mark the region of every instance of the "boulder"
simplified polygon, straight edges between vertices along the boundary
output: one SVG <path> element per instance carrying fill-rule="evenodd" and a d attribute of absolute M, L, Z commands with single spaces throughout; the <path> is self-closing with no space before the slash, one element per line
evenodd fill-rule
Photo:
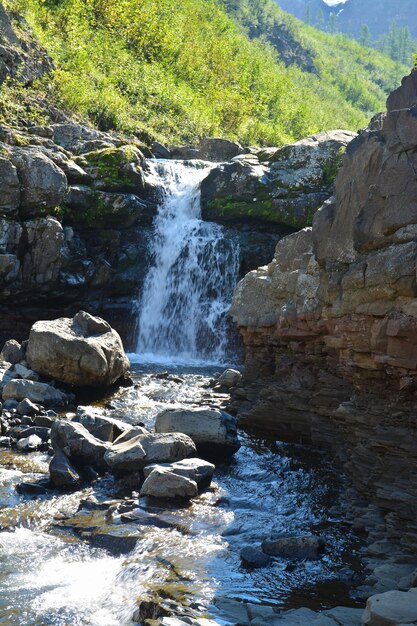
<path fill-rule="evenodd" d="M 25 283 L 33 283 L 38 287 L 46 283 L 56 281 L 59 277 L 63 261 L 64 232 L 61 224 L 57 219 L 50 217 L 45 217 L 26 221 L 23 226 L 23 230 L 22 239 L 25 243 L 25 252 L 21 266 L 21 274 L 22 278 Z"/>
<path fill-rule="evenodd" d="M 36 435 L 32 434 L 33 435 L 20 439 L 17 443 L 17 447 L 20 451 L 25 452 L 29 452 L 34 451 L 39 449 L 43 443 L 41 438 Z"/>
<path fill-rule="evenodd" d="M 120 444 L 136 437 L 136 436 L 149 433 L 149 431 L 143 426 L 132 426 L 130 429 L 126 430 L 120 435 L 115 439 L 113 441 L 114 444 Z"/>
<path fill-rule="evenodd" d="M 51 481 L 56 487 L 63 488 L 73 488 L 78 486 L 81 481 L 80 476 L 71 464 L 68 458 L 63 451 L 58 449 L 55 453 L 49 465 L 49 472 Z"/>
<path fill-rule="evenodd" d="M 242 378 L 242 374 L 238 371 L 233 369 L 226 369 L 220 376 L 217 381 L 220 386 L 225 387 L 229 389 L 236 386 Z"/>
<path fill-rule="evenodd" d="M 0 360 L 0 392 L 3 392 L 4 386 L 14 378 L 13 366 L 8 362 Z"/>
<path fill-rule="evenodd" d="M 81 423 L 93 436 L 102 441 L 113 442 L 121 436 L 129 432 L 133 427 L 127 423 L 101 415 L 98 410 L 91 407 L 78 406 L 76 416 L 73 421 Z"/>
<path fill-rule="evenodd" d="M 156 463 L 175 462 L 190 457 L 196 453 L 196 449 L 192 440 L 187 435 L 176 432 L 169 434 L 150 434 L 139 435 L 127 441 L 112 446 L 105 454 L 105 460 L 111 469 L 117 471 L 136 471 L 141 470 L 147 465 Z"/>
<path fill-rule="evenodd" d="M 394 591 L 390 591 L 370 597 L 367 602 L 366 609 L 362 618 L 362 624 L 365 626 L 396 626 L 417 623 L 417 590 L 412 588 L 409 592 Z"/>
<path fill-rule="evenodd" d="M 40 412 L 40 407 L 27 398 L 26 398 L 20 402 L 16 408 L 17 413 L 22 416 L 26 415 L 27 416 L 35 415 L 36 414 Z"/>
<path fill-rule="evenodd" d="M 225 412 L 217 409 L 167 409 L 157 415 L 155 425 L 155 431 L 159 433 L 181 432 L 186 434 L 193 440 L 196 445 L 198 450 L 210 456 L 218 454 L 233 454 L 241 447 L 237 436 L 236 419 Z"/>
<path fill-rule="evenodd" d="M 0 360 L 5 361 L 13 365 L 19 363 L 24 357 L 23 351 L 20 343 L 13 339 L 7 341 L 4 345 L 0 354 Z"/>
<path fill-rule="evenodd" d="M 27 399 L 36 404 L 49 405 L 65 405 L 68 401 L 68 397 L 63 392 L 48 384 L 35 381 L 20 379 L 12 379 L 3 387 L 3 400 L 13 399 L 20 401 Z"/>
<path fill-rule="evenodd" d="M 34 381 L 39 381 L 40 377 L 37 373 L 30 369 L 20 363 L 17 363 L 14 368 L 15 373 L 21 378 Z"/>
<path fill-rule="evenodd" d="M 69 192 L 65 200 L 66 213 L 67 221 L 73 224 L 96 229 L 111 228 L 129 228 L 140 220 L 142 224 L 150 225 L 155 212 L 153 208 L 132 193 L 111 192 L 96 190 L 84 185 L 74 185 L 69 188 Z M 80 208 L 84 209 L 80 215 Z"/>
<path fill-rule="evenodd" d="M 270 225 L 279 224 L 291 227 L 302 228 L 311 224 L 314 213 L 332 194 L 334 180 L 341 163 L 343 153 L 356 134 L 349 131 L 335 130 L 311 136 L 289 145 L 274 149 L 252 149 L 236 157 L 232 161 L 212 169 L 201 185 L 202 214 L 204 219 L 225 223 L 266 223 Z"/>
<path fill-rule="evenodd" d="M 151 471 L 142 486 L 140 493 L 141 496 L 150 496 L 160 498 L 177 499 L 190 499 L 198 495 L 198 488 L 196 482 L 182 475 L 176 473 L 167 468 L 158 466 Z"/>
<path fill-rule="evenodd" d="M 167 470 L 173 473 L 187 478 L 196 483 L 199 489 L 201 489 L 209 486 L 215 469 L 214 465 L 206 461 L 196 458 L 189 458 L 169 464 L 148 465 L 144 469 L 145 480 L 155 469 L 160 469 Z"/>
<path fill-rule="evenodd" d="M 51 321 L 40 321 L 35 323 L 30 332 L 26 358 L 30 367 L 43 375 L 50 376 L 64 383 L 82 386 L 109 387 L 125 374 L 130 365 L 124 351 L 120 336 L 103 319 L 93 317 L 87 313 L 80 311 L 73 319 L 63 318 Z"/>
<path fill-rule="evenodd" d="M 67 191 L 67 180 L 63 171 L 44 154 L 40 151 L 35 149 L 27 150 L 29 149 L 13 148 L 11 156 L 11 160 L 13 164 L 17 169 L 19 178 L 21 185 L 21 209 L 22 217 L 31 217 L 38 214 L 40 210 L 51 209 L 61 205 Z"/>
<path fill-rule="evenodd" d="M 87 429 L 81 424 L 72 422 L 67 420 L 56 420 L 53 424 L 51 430 L 51 442 L 54 450 L 60 450 L 77 466 L 90 466 L 99 471 L 106 469 L 107 465 L 104 459 L 105 454 L 110 448 L 110 444 L 99 440 L 89 433 Z"/>
<path fill-rule="evenodd" d="M 51 433 L 51 429 L 48 427 L 33 426 L 29 426 L 23 430 L 17 435 L 18 439 L 26 438 L 35 435 L 41 439 L 45 444 L 50 438 Z M 22 420 L 22 427 L 24 423 L 24 420 Z"/>
<path fill-rule="evenodd" d="M 242 153 L 243 149 L 239 143 L 221 138 L 212 138 L 208 137 L 200 140 L 198 148 L 202 159 L 215 162 L 228 161 Z"/>
<path fill-rule="evenodd" d="M 17 216 L 17 210 L 20 204 L 20 199 L 21 193 L 19 180 L 16 168 L 7 157 L 0 156 L 0 188 L 3 190 L 0 198 L 0 215 L 11 217 Z"/>
<path fill-rule="evenodd" d="M 269 565 L 272 560 L 270 556 L 259 550 L 250 546 L 245 546 L 240 552 L 240 556 L 241 560 L 244 564 L 254 568 L 265 567 Z"/>
<path fill-rule="evenodd" d="M 296 560 L 315 560 L 319 559 L 324 549 L 325 544 L 323 540 L 319 537 L 312 535 L 295 536 L 293 535 L 283 534 L 262 542 L 262 551 L 266 554 L 273 556 Z"/>

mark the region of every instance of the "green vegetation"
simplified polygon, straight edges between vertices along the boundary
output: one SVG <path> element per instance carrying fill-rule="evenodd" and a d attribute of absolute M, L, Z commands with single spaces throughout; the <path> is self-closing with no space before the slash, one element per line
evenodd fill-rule
<path fill-rule="evenodd" d="M 193 142 L 206 134 L 239 139 L 246 143 L 277 145 L 323 130 L 334 128 L 356 129 L 366 124 L 370 116 L 383 108 L 387 93 L 407 70 L 377 52 L 364 48 L 342 36 L 321 33 L 284 13 L 270 0 L 76 0 L 6 0 L 7 7 L 24 15 L 53 59 L 56 67 L 52 78 L 36 88 L 45 91 L 49 100 L 106 130 L 115 129 L 136 135 L 144 141 L 157 139 L 168 142 Z M 284 35 L 293 54 L 293 62 L 287 65 L 282 61 L 278 32 Z M 7 105 L 7 85 L 0 95 L 0 108 Z M 309 60 L 311 67 L 307 68 L 302 56 Z"/>

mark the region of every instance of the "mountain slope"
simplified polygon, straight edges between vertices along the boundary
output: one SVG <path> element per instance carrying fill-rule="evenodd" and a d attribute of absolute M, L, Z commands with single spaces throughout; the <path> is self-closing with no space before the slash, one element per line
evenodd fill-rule
<path fill-rule="evenodd" d="M 367 23 L 374 39 L 387 32 L 394 21 L 398 27 L 408 26 L 413 37 L 417 37 L 417 3 L 413 0 L 349 0 L 340 6 L 329 6 L 322 0 L 276 0 L 278 5 L 284 10 L 294 15 L 300 19 L 305 19 L 308 6 L 311 17 L 311 23 L 315 24 L 317 20 L 317 14 L 321 9 L 326 23 L 332 11 L 338 15 L 337 21 L 339 30 L 357 37 L 360 33 L 361 25 Z"/>
<path fill-rule="evenodd" d="M 338 40 L 306 26 L 281 11 L 269 0 L 251 0 L 233 3 L 207 0 L 121 0 L 115 4 L 112 0 L 7 0 L 6 6 L 15 13 L 23 13 L 56 65 L 51 81 L 37 86 L 48 100 L 94 123 L 102 130 L 116 129 L 139 135 L 145 140 L 157 138 L 167 142 L 194 141 L 204 135 L 218 135 L 239 139 L 245 143 L 280 144 L 323 130 L 339 127 L 355 129 L 365 124 L 371 115 L 383 108 L 386 94 L 405 72 L 384 56 L 370 51 L 344 39 Z M 257 19 L 257 30 L 247 23 L 251 16 L 242 17 L 246 8 Z"/>

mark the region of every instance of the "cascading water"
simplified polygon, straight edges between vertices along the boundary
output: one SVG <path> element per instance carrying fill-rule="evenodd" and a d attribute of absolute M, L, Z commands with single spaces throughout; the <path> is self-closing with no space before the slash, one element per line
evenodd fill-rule
<path fill-rule="evenodd" d="M 153 162 L 154 173 L 163 183 L 165 191 L 154 225 L 154 234 L 150 252 L 152 264 L 145 281 L 143 293 L 139 308 L 139 336 L 137 350 L 142 360 L 153 361 L 175 360 L 220 363 L 228 361 L 228 316 L 233 290 L 237 282 L 239 259 L 238 245 L 231 237 L 226 237 L 224 229 L 216 224 L 202 221 L 200 207 L 200 183 L 207 175 L 212 166 L 163 160 Z"/>

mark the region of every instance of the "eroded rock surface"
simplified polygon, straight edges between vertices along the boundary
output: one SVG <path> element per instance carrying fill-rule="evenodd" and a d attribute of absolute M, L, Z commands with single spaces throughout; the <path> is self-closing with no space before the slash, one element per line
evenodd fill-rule
<path fill-rule="evenodd" d="M 279 241 L 272 263 L 246 275 L 236 289 L 232 311 L 247 346 L 245 381 L 235 393 L 235 407 L 242 423 L 261 425 L 273 429 L 286 439 L 310 441 L 333 449 L 362 495 L 371 500 L 385 515 L 386 531 L 390 539 L 417 550 L 417 482 L 415 478 L 417 459 L 414 443 L 417 433 L 414 416 L 417 408 L 417 297 L 416 269 L 417 253 L 417 113 L 417 91 L 415 72 L 389 102 L 389 112 L 372 120 L 372 125 L 349 144 L 335 187 L 335 196 L 316 213 L 312 226 Z M 393 102 L 407 105 L 399 110 L 393 108 Z"/>
<path fill-rule="evenodd" d="M 279 224 L 298 228 L 310 224 L 315 212 L 332 193 L 332 186 L 346 146 L 356 135 L 352 132 L 337 130 L 318 134 L 280 148 L 250 149 L 244 154 L 237 156 L 229 163 L 223 164 L 213 169 L 202 183 L 202 208 L 204 218 L 222 223 L 265 223 L 270 225 Z"/>

